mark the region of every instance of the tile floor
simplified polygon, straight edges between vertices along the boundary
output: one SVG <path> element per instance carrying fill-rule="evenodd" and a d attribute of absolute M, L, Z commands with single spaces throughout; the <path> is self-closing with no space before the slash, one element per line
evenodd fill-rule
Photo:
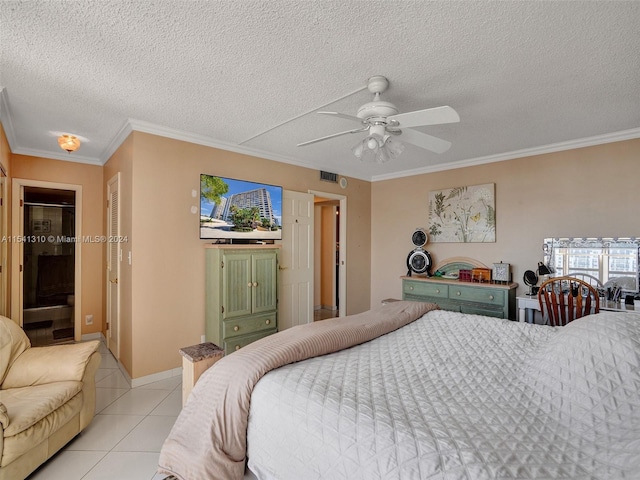
<path fill-rule="evenodd" d="M 138 480 L 159 480 L 165 477 L 156 473 L 160 449 L 181 409 L 181 376 L 130 389 L 128 383 L 110 352 L 101 343 L 102 364 L 96 375 L 96 386 L 97 396 L 96 415 L 89 426 L 63 449 L 28 477 L 28 480 L 95 480 L 99 479 Z"/>

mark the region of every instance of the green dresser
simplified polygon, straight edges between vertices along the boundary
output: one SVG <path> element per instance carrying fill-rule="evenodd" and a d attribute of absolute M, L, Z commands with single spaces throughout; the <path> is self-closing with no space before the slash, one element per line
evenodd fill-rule
<path fill-rule="evenodd" d="M 516 320 L 516 293 L 517 283 L 502 284 L 474 283 L 440 279 L 436 277 L 402 277 L 402 283 L 403 299 L 436 303 L 444 310 L 448 310 Z"/>
<path fill-rule="evenodd" d="M 228 354 L 252 342 L 277 331 L 278 289 L 278 265 L 279 247 L 275 245 L 207 245 L 205 256 L 206 336 L 206 340 L 220 346 Z"/>

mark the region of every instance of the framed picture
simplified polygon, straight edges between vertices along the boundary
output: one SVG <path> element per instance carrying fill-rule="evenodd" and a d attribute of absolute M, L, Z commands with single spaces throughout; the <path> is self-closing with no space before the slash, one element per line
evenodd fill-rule
<path fill-rule="evenodd" d="M 429 236 L 431 242 L 459 242 L 463 243 L 480 242 L 495 242 L 495 183 L 479 185 L 459 187 L 429 192 Z"/>
<path fill-rule="evenodd" d="M 32 225 L 32 234 L 50 233 L 51 229 L 51 219 L 34 219 Z"/>

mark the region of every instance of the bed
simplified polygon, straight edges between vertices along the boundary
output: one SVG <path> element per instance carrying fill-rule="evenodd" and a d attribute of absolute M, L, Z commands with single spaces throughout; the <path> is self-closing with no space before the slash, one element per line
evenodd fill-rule
<path fill-rule="evenodd" d="M 640 314 L 604 312 L 556 328 L 438 310 L 427 304 L 396 302 L 362 314 L 292 329 L 268 337 L 241 355 L 232 354 L 216 364 L 199 381 L 163 447 L 159 470 L 185 480 L 243 478 L 245 462 L 258 479 L 473 479 L 637 478 L 640 471 Z"/>

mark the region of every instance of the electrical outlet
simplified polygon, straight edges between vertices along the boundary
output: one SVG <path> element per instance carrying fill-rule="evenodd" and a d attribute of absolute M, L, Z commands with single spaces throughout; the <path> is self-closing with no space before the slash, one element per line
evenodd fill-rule
<path fill-rule="evenodd" d="M 85 324 L 88 325 L 93 325 L 93 315 L 91 314 L 85 316 Z"/>
<path fill-rule="evenodd" d="M 207 336 L 203 335 L 201 337 L 201 343 L 205 343 L 206 341 L 206 337 Z"/>

